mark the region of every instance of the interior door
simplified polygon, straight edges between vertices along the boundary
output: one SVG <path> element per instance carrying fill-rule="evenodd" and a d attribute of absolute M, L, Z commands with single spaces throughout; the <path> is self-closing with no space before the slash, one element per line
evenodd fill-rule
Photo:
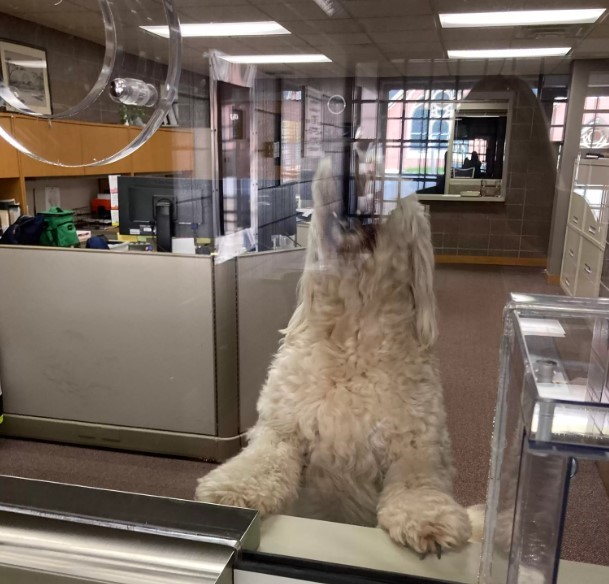
<path fill-rule="evenodd" d="M 220 203 L 221 231 L 222 235 L 233 233 L 239 230 L 251 227 L 250 187 L 251 183 L 250 156 L 250 139 L 251 117 L 250 89 L 224 82 L 218 81 L 218 140 L 220 183 Z"/>

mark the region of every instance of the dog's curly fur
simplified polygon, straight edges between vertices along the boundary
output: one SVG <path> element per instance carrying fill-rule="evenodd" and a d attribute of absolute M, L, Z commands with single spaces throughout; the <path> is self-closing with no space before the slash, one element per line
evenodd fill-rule
<path fill-rule="evenodd" d="M 451 496 L 453 471 L 441 383 L 432 350 L 436 336 L 432 249 L 429 224 L 421 205 L 412 196 L 400 201 L 394 212 L 376 230 L 374 238 L 362 230 L 348 234 L 340 225 L 341 206 L 329 161 L 321 161 L 313 185 L 315 212 L 311 227 L 305 270 L 300 283 L 300 302 L 288 326 L 258 402 L 259 421 L 249 433 L 249 444 L 240 454 L 199 480 L 196 500 L 258 509 L 263 515 L 286 512 L 363 525 L 381 525 L 394 540 L 422 553 L 460 545 L 469 539 L 472 529 L 466 512 Z"/>

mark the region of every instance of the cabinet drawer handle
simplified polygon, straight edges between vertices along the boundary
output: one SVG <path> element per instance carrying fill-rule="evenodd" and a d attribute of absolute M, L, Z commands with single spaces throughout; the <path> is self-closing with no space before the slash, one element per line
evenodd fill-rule
<path fill-rule="evenodd" d="M 589 265 L 585 263 L 584 266 L 584 270 L 587 274 L 591 274 L 592 273 L 592 269 Z"/>
<path fill-rule="evenodd" d="M 570 280 L 567 278 L 565 278 L 565 282 L 569 288 L 571 285 Z"/>
<path fill-rule="evenodd" d="M 597 230 L 596 227 L 590 226 L 588 229 L 589 232 L 593 234 L 596 234 Z"/>
<path fill-rule="evenodd" d="M 577 216 L 573 215 L 573 221 L 574 223 L 578 223 L 579 222 L 579 218 Z"/>
<path fill-rule="evenodd" d="M 569 251 L 569 255 L 572 257 L 574 257 L 574 250 L 570 248 Z"/>

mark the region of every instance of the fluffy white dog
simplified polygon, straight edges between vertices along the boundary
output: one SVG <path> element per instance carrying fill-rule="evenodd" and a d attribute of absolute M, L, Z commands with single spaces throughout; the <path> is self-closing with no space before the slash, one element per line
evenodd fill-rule
<path fill-rule="evenodd" d="M 249 445 L 238 455 L 199 480 L 196 500 L 257 509 L 264 515 L 291 512 L 307 516 L 362 525 L 381 525 L 395 541 L 409 546 L 421 554 L 465 544 L 472 531 L 466 511 L 451 496 L 453 469 L 440 379 L 432 351 L 436 335 L 435 305 L 432 284 L 434 266 L 429 224 L 421 205 L 412 196 L 400 201 L 394 212 L 369 235 L 362 229 L 349 234 L 340 225 L 341 204 L 329 161 L 321 162 L 313 184 L 315 210 L 312 222 L 305 271 L 301 279 L 299 304 L 287 328 L 258 403 L 259 420 L 249 434 Z"/>

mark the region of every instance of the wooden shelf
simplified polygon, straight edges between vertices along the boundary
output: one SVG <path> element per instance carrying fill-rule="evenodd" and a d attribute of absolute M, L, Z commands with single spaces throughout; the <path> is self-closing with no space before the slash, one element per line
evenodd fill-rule
<path fill-rule="evenodd" d="M 0 178 L 16 178 L 20 176 L 19 159 L 18 160 L 17 150 L 7 143 L 4 139 L 0 139 Z M 11 134 L 11 123 L 10 119 L 0 118 L 0 127 L 8 133 Z"/>
<path fill-rule="evenodd" d="M 109 152 L 116 152 L 131 142 L 137 135 L 140 129 L 121 125 L 100 124 L 83 122 L 53 121 L 3 113 L 0 117 L 0 126 L 27 146 L 31 145 L 35 152 L 48 160 L 58 159 L 57 153 L 61 152 L 61 162 L 71 166 L 59 166 L 40 162 L 19 152 L 5 141 L 0 138 L 0 193 L 15 197 L 20 204 L 23 213 L 27 212 L 25 181 L 30 178 L 95 176 L 108 174 L 175 173 L 193 172 L 194 166 L 194 147 L 193 132 L 187 129 L 173 128 L 161 128 L 137 151 L 113 164 L 91 167 L 82 165 L 107 156 Z"/>

